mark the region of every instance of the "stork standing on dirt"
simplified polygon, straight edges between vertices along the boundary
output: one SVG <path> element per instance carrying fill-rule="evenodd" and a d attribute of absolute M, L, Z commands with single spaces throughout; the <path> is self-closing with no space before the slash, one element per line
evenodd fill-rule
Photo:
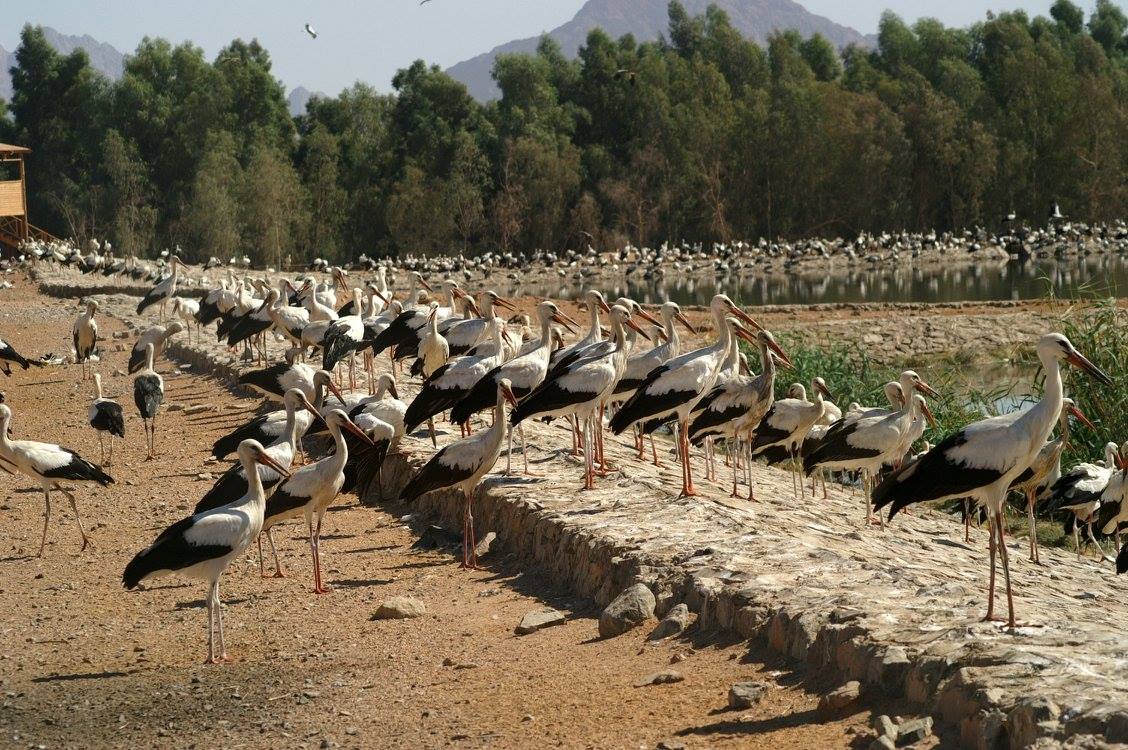
<path fill-rule="evenodd" d="M 240 556 L 258 537 L 264 522 L 265 495 L 255 463 L 269 467 L 284 477 L 289 473 L 269 456 L 261 444 L 249 439 L 240 444 L 238 454 L 245 475 L 250 478 L 247 493 L 234 503 L 185 518 L 169 527 L 148 547 L 137 554 L 125 568 L 122 579 L 125 589 L 134 589 L 145 580 L 173 573 L 186 577 L 206 580 L 210 584 L 207 599 L 209 641 L 207 664 L 227 660 L 223 630 L 223 620 L 219 594 L 219 578 L 233 560 Z M 217 631 L 219 648 L 217 654 L 215 641 Z"/>
<path fill-rule="evenodd" d="M 200 343 L 200 331 L 201 327 L 198 319 L 201 304 L 200 300 L 177 296 L 172 298 L 172 303 L 171 314 L 179 318 L 184 323 L 186 331 L 189 345 L 191 344 L 191 334 L 192 326 L 195 324 L 197 345 Z"/>
<path fill-rule="evenodd" d="M 31 366 L 42 366 L 41 362 L 27 359 L 20 354 L 8 343 L 0 338 L 0 368 L 6 376 L 11 376 L 11 370 L 10 363 L 14 363 L 20 366 L 23 370 L 27 370 Z"/>
<path fill-rule="evenodd" d="M 101 469 L 84 459 L 76 451 L 53 444 L 34 441 L 10 439 L 9 432 L 12 416 L 11 409 L 5 404 L 0 403 L 0 456 L 8 466 L 39 483 L 44 494 L 45 506 L 44 524 L 38 556 L 43 557 L 51 509 L 50 494 L 51 490 L 62 492 L 68 499 L 76 518 L 82 541 L 82 551 L 92 544 L 84 531 L 74 495 L 60 484 L 63 480 L 78 481 L 93 481 L 103 486 L 114 483 L 113 479 Z"/>
<path fill-rule="evenodd" d="M 141 315 L 146 309 L 155 304 L 159 303 L 159 321 L 163 322 L 166 303 L 176 294 L 178 281 L 178 269 L 182 265 L 180 260 L 176 255 L 172 255 L 169 260 L 170 268 L 170 273 L 155 285 L 137 305 L 136 314 Z"/>
<path fill-rule="evenodd" d="M 99 306 L 95 300 L 89 300 L 86 305 L 84 312 L 79 315 L 75 321 L 72 331 L 72 337 L 76 360 L 82 367 L 82 381 L 87 380 L 87 361 L 95 352 L 98 339 L 98 327 L 95 316 Z"/>
<path fill-rule="evenodd" d="M 341 409 L 331 409 L 323 417 L 334 442 L 334 454 L 301 467 L 277 487 L 267 503 L 264 525 L 273 550 L 274 544 L 269 532 L 273 525 L 288 519 L 304 516 L 308 530 L 314 570 L 314 593 L 322 594 L 332 590 L 322 583 L 319 548 L 322 519 L 329 506 L 340 492 L 345 480 L 344 468 L 348 460 L 348 448 L 342 432 L 347 431 L 369 446 L 373 444 L 372 439 L 356 426 Z M 280 564 L 276 569 L 276 577 L 281 574 Z M 275 561 L 278 566 L 276 549 Z"/>
<path fill-rule="evenodd" d="M 154 344 L 148 343 L 145 350 L 145 365 L 137 374 L 134 380 L 134 400 L 143 422 L 147 449 L 147 460 L 155 459 L 155 423 L 157 414 L 164 397 L 164 389 L 163 378 L 154 369 L 153 361 L 154 351 Z"/>
<path fill-rule="evenodd" d="M 113 442 L 115 437 L 125 439 L 125 429 L 123 409 L 119 403 L 103 396 L 101 377 L 100 373 L 94 373 L 93 378 L 95 390 L 94 399 L 89 408 L 88 417 L 90 426 L 96 430 L 98 435 L 101 453 L 101 468 L 106 468 L 112 466 Z M 105 436 L 108 436 L 109 446 L 108 458 L 104 442 Z"/>
<path fill-rule="evenodd" d="M 493 467 L 498 459 L 508 424 L 505 412 L 506 403 L 516 406 L 517 400 L 507 379 L 501 379 L 497 385 L 492 427 L 488 429 L 449 444 L 433 455 L 408 483 L 401 493 L 401 501 L 410 502 L 427 493 L 450 487 L 459 487 L 464 497 L 463 532 L 463 558 L 459 567 L 477 569 L 476 545 L 472 511 L 472 495 L 479 482 Z"/>
<path fill-rule="evenodd" d="M 952 434 L 915 462 L 889 475 L 874 491 L 875 510 L 890 505 L 890 516 L 911 503 L 954 498 L 971 497 L 986 507 L 991 525 L 991 575 L 986 619 L 994 619 L 994 580 L 996 548 L 1001 559 L 1006 586 L 1009 627 L 1015 628 L 1013 598 L 1009 576 L 1009 560 L 1003 532 L 1002 511 L 1009 486 L 1034 460 L 1049 436 L 1060 414 L 1064 398 L 1060 364 L 1062 360 L 1083 370 L 1102 383 L 1111 386 L 1112 380 L 1081 354 L 1065 336 L 1059 333 L 1043 335 L 1037 345 L 1037 353 L 1045 374 L 1043 398 L 1029 410 L 975 422 Z"/>
<path fill-rule="evenodd" d="M 176 321 L 167 326 L 152 326 L 141 333 L 131 351 L 127 369 L 128 374 L 133 374 L 139 371 L 146 361 L 146 345 L 152 344 L 154 351 L 154 360 L 162 354 L 169 339 L 184 330 L 184 324 Z"/>

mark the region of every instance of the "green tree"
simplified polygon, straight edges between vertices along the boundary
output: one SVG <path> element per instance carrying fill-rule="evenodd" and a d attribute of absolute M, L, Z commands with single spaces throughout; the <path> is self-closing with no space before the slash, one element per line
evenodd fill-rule
<path fill-rule="evenodd" d="M 177 234 L 186 240 L 186 261 L 201 261 L 212 255 L 225 260 L 233 258 L 240 249 L 241 232 L 239 194 L 243 183 L 242 169 L 236 157 L 236 146 L 234 138 L 223 130 L 209 134 Z"/>
<path fill-rule="evenodd" d="M 144 256 L 146 248 L 150 247 L 154 237 L 157 213 L 151 202 L 152 194 L 145 163 L 141 159 L 136 145 L 126 139 L 116 130 L 110 129 L 106 135 L 103 147 L 103 167 L 109 192 L 109 229 L 118 253 L 124 257 Z"/>
<path fill-rule="evenodd" d="M 288 158 L 272 144 L 260 143 L 253 147 L 251 157 L 243 175 L 240 206 L 243 228 L 244 250 L 255 263 L 281 268 L 288 258 L 293 262 L 297 240 L 302 227 L 307 225 L 299 176 Z"/>

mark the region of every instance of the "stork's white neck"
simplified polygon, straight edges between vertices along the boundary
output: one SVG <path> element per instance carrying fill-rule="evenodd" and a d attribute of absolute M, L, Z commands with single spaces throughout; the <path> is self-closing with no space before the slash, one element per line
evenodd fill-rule
<path fill-rule="evenodd" d="M 1060 414 L 1064 398 L 1060 364 L 1060 360 L 1051 353 L 1040 356 L 1042 366 L 1046 373 L 1043 398 L 1016 422 L 1016 427 L 1021 424 L 1031 440 L 1032 451 L 1039 450 L 1047 440 Z"/>

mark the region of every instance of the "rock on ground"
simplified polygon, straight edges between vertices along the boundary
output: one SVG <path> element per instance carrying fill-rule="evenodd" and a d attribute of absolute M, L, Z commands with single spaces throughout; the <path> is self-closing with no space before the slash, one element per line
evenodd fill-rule
<path fill-rule="evenodd" d="M 426 613 L 426 608 L 423 602 L 411 597 L 403 596 L 397 596 L 386 600 L 381 604 L 372 617 L 373 620 L 388 619 L 407 619 L 419 617 Z"/>
<path fill-rule="evenodd" d="M 656 603 L 654 595 L 645 584 L 637 583 L 619 594 L 602 612 L 599 619 L 599 636 L 605 638 L 619 635 L 641 624 L 653 616 Z"/>
<path fill-rule="evenodd" d="M 547 608 L 549 609 L 537 610 L 527 613 L 522 619 L 520 623 L 514 631 L 519 635 L 523 635 L 530 634 L 544 628 L 562 624 L 565 622 L 565 615 L 555 609 Z"/>
<path fill-rule="evenodd" d="M 680 634 L 686 629 L 689 621 L 689 611 L 687 605 L 682 602 L 673 607 L 649 635 L 649 640 L 658 640 Z"/>
<path fill-rule="evenodd" d="M 736 710 L 749 708 L 761 701 L 769 686 L 762 682 L 742 682 L 731 685 L 728 696 L 728 704 L 730 709 Z"/>
<path fill-rule="evenodd" d="M 684 675 L 674 670 L 665 670 L 647 676 L 633 683 L 634 687 L 641 687 L 650 685 L 667 684 L 680 682 L 684 680 Z"/>
<path fill-rule="evenodd" d="M 860 696 L 860 682 L 853 680 L 846 683 L 840 687 L 822 696 L 819 702 L 819 710 L 826 711 L 837 711 L 848 706 L 857 700 Z"/>

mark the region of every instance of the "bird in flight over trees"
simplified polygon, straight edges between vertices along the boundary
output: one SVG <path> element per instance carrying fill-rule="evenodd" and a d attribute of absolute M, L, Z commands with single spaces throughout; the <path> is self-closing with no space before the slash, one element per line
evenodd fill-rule
<path fill-rule="evenodd" d="M 306 23 L 304 27 L 305 32 L 309 34 L 311 38 L 316 39 L 318 35 L 316 31 L 310 23 Z"/>

